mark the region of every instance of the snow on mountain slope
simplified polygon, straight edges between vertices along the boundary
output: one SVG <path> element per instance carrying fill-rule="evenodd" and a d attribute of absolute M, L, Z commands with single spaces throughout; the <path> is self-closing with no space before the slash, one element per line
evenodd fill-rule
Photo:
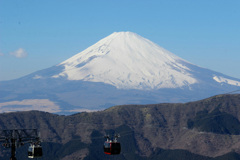
<path fill-rule="evenodd" d="M 213 79 L 218 82 L 220 83 L 224 83 L 237 86 L 240 86 L 240 81 L 238 81 L 230 79 L 220 76 L 214 76 Z"/>
<path fill-rule="evenodd" d="M 101 82 L 112 85 L 120 89 L 147 89 L 174 88 L 191 85 L 199 81 L 193 77 L 190 69 L 184 65 L 189 63 L 173 54 L 154 43 L 132 32 L 116 32 L 105 38 L 78 54 L 59 64 L 59 66 L 64 66 L 64 70 L 60 73 L 53 76 L 54 78 L 63 77 L 67 77 L 68 80 L 79 80 L 95 82 Z"/>
<path fill-rule="evenodd" d="M 240 84 L 240 79 L 235 78 L 204 68 L 197 66 L 186 61 L 173 54 L 154 43 L 134 33 L 128 32 L 116 32 L 105 38 L 78 54 L 55 66 L 41 70 L 15 80 L 0 82 L 0 112 L 8 112 L 20 110 L 29 110 L 34 109 L 63 114 L 70 114 L 78 111 L 101 110 L 115 105 L 132 104 L 151 104 L 171 102 L 186 102 L 198 100 L 219 94 L 228 93 L 232 91 L 239 90 Z"/>

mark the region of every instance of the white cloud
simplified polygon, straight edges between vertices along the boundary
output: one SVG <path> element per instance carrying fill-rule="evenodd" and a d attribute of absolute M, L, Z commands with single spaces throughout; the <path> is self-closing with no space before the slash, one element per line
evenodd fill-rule
<path fill-rule="evenodd" d="M 4 54 L 0 52 L 0 56 L 4 56 Z"/>
<path fill-rule="evenodd" d="M 0 113 L 9 112 L 23 111 L 36 110 L 48 112 L 52 113 L 56 113 L 61 111 L 60 107 L 58 105 L 51 101 L 47 99 L 24 99 L 26 100 L 18 101 L 13 101 L 0 103 Z"/>
<path fill-rule="evenodd" d="M 10 51 L 10 55 L 12 55 L 16 57 L 17 58 L 23 58 L 27 56 L 29 54 L 22 48 L 18 48 L 20 49 L 15 50 L 17 51 L 11 52 Z"/>

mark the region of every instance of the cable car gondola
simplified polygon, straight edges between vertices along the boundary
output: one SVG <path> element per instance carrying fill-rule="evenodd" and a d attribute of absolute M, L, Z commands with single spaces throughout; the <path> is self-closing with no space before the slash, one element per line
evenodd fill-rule
<path fill-rule="evenodd" d="M 30 144 L 29 148 L 28 149 L 28 158 L 41 158 L 42 156 L 42 146 L 39 144 Z"/>
<path fill-rule="evenodd" d="M 115 137 L 113 141 L 111 140 L 110 140 L 109 136 L 105 136 L 106 139 L 107 137 L 107 142 L 106 140 L 103 147 L 104 149 L 104 153 L 110 155 L 115 155 L 120 154 L 121 150 L 121 145 L 118 141 L 117 143 L 117 138 L 121 136 L 117 135 L 115 135 Z"/>

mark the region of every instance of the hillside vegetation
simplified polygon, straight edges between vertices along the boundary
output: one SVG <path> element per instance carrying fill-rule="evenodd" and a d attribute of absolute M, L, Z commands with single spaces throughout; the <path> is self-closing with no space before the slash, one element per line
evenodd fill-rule
<path fill-rule="evenodd" d="M 239 126 L 240 112 L 240 95 L 220 95 L 203 100 L 195 102 L 180 104 L 131 105 L 117 106 L 102 111 L 87 113 L 81 113 L 69 116 L 65 116 L 36 111 L 8 113 L 0 114 L 0 125 L 1 129 L 25 128 L 38 128 L 41 133 L 44 155 L 43 159 L 50 160 L 60 159 L 64 160 L 71 159 L 117 159 L 136 159 L 141 160 L 154 159 L 177 160 L 181 159 L 188 160 L 200 160 L 218 160 L 230 158 L 232 160 L 239 159 L 240 147 L 240 130 Z M 120 155 L 114 156 L 104 155 L 103 150 L 103 144 L 105 140 L 103 137 L 106 134 L 112 135 L 117 132 L 122 136 L 118 139 L 122 146 L 122 151 Z M 25 159 L 27 155 L 27 145 L 18 149 L 17 155 L 19 159 Z M 7 159 L 11 151 L 1 148 L 0 159 Z"/>

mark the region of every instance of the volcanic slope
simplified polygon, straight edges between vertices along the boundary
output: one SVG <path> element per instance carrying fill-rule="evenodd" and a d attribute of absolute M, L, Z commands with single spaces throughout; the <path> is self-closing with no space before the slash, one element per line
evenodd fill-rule
<path fill-rule="evenodd" d="M 192 77 L 190 70 L 185 64 L 187 62 L 148 40 L 134 33 L 128 32 L 122 32 L 118 33 L 114 33 L 100 41 L 84 51 L 61 63 L 60 66 L 64 66 L 64 71 L 53 77 L 66 76 L 70 80 L 79 80 L 95 82 L 103 82 L 114 86 L 119 89 L 150 89 L 171 88 L 175 88 L 196 83 L 196 79 Z"/>
<path fill-rule="evenodd" d="M 83 51 L 55 66 L 31 74 L 16 80 L 1 82 L 0 95 L 1 93 L 0 105 L 2 112 L 13 111 L 17 110 L 15 106 L 22 110 L 29 110 L 34 105 L 29 102 L 42 100 L 48 104 L 39 108 L 44 111 L 49 111 L 57 113 L 68 113 L 92 110 L 100 110 L 114 105 L 131 104 L 152 104 L 164 102 L 184 102 L 202 99 L 217 94 L 239 89 L 240 84 L 240 80 L 194 65 L 173 54 L 147 39 L 131 32 L 115 32 Z M 54 108 L 46 107 L 50 105 Z"/>

